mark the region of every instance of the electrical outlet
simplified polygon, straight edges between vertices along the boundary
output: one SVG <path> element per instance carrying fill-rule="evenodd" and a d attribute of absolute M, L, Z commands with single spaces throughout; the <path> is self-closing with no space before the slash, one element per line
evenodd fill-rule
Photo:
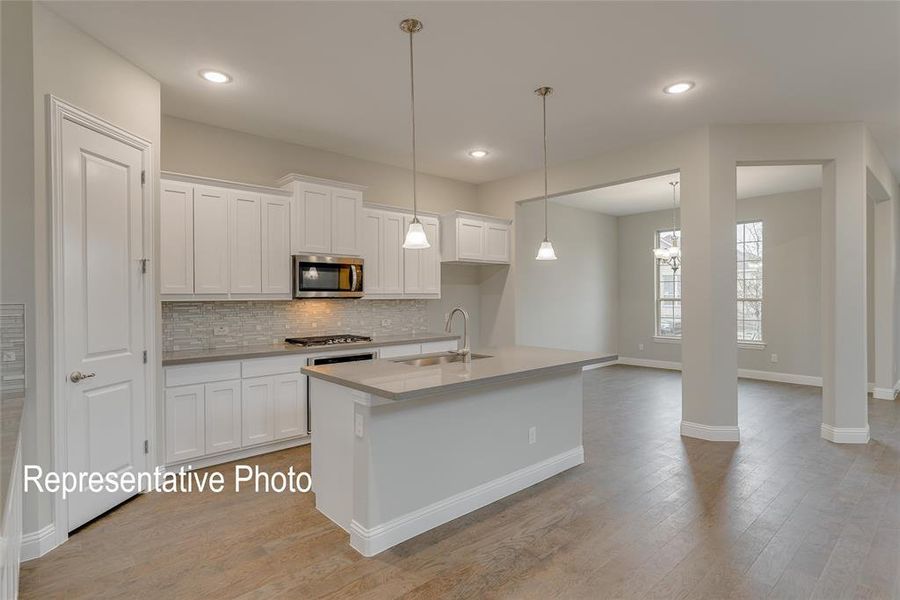
<path fill-rule="evenodd" d="M 214 329 L 214 334 L 217 335 L 224 335 L 228 334 L 229 330 L 228 327 L 224 326 L 215 326 Z"/>
<path fill-rule="evenodd" d="M 364 416 L 361 414 L 355 414 L 355 426 L 354 430 L 356 437 L 361 438 L 364 436 Z"/>
<path fill-rule="evenodd" d="M 384 327 L 390 327 L 392 323 L 390 319 L 382 319 L 381 322 L 381 326 Z"/>
<path fill-rule="evenodd" d="M 2 354 L 2 361 L 5 362 L 12 362 L 16 360 L 16 353 L 13 351 L 4 351 Z"/>
<path fill-rule="evenodd" d="M 644 344 L 642 343 L 641 342 L 638 346 L 639 351 L 644 351 Z"/>
<path fill-rule="evenodd" d="M 529 444 L 535 444 L 536 442 L 536 428 L 537 427 L 533 426 L 529 428 Z"/>
<path fill-rule="evenodd" d="M 778 361 L 778 356 L 776 353 L 772 353 L 770 358 L 770 362 L 773 363 L 777 363 Z"/>

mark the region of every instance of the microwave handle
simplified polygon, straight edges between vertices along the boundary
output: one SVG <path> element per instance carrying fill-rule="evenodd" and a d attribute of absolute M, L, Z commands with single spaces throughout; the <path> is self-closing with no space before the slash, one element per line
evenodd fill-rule
<path fill-rule="evenodd" d="M 351 291 L 357 291 L 357 278 L 358 280 L 357 271 L 357 265 L 351 265 Z"/>

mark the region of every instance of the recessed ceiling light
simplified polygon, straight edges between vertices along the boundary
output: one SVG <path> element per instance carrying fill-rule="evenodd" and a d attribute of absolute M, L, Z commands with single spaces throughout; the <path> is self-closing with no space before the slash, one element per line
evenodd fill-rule
<path fill-rule="evenodd" d="M 226 73 L 214 70 L 204 69 L 199 72 L 200 76 L 207 81 L 219 84 L 229 83 L 232 81 L 232 77 Z"/>
<path fill-rule="evenodd" d="M 669 94 L 681 94 L 686 92 L 690 90 L 695 86 L 694 82 L 688 81 L 678 82 L 667 86 L 663 89 L 664 93 Z"/>
<path fill-rule="evenodd" d="M 481 149 L 474 149 L 467 152 L 470 157 L 478 159 L 485 158 L 489 153 L 488 151 Z"/>

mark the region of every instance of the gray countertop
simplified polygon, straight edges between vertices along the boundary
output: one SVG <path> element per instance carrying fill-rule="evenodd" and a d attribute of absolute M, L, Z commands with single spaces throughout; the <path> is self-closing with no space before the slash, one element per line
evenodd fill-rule
<path fill-rule="evenodd" d="M 326 346 L 303 347 L 286 343 L 193 350 L 162 352 L 162 366 L 168 366 L 232 360 L 238 360 L 294 354 L 320 353 L 324 351 L 349 350 L 371 348 L 387 346 L 460 339 L 458 335 L 453 334 L 425 332 L 401 334 L 373 337 L 372 341 Z"/>
<path fill-rule="evenodd" d="M 407 400 L 492 383 L 508 382 L 556 372 L 581 368 L 588 365 L 616 360 L 618 356 L 593 353 L 524 346 L 511 346 L 479 350 L 478 354 L 487 354 L 488 358 L 474 359 L 469 363 L 452 363 L 430 366 L 413 366 L 400 363 L 398 358 L 337 364 L 301 368 L 304 374 L 390 400 Z"/>

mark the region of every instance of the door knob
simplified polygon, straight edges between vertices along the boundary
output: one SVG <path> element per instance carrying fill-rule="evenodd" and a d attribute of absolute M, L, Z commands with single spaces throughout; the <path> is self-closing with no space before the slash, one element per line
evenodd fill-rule
<path fill-rule="evenodd" d="M 79 371 L 75 371 L 69 375 L 70 382 L 77 383 L 84 379 L 91 378 L 95 376 L 95 372 L 87 373 L 82 373 Z"/>

